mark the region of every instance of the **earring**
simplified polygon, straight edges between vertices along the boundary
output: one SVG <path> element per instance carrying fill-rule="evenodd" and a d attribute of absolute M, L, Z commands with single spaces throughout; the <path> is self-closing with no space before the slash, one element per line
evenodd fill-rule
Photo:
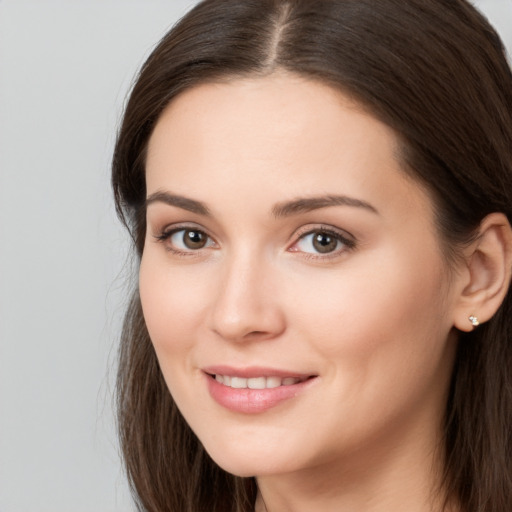
<path fill-rule="evenodd" d="M 480 325 L 480 323 L 478 319 L 475 315 L 471 315 L 469 316 L 469 320 L 474 328 Z"/>

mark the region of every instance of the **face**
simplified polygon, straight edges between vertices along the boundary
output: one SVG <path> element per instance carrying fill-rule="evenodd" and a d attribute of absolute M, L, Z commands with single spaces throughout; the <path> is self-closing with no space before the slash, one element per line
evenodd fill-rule
<path fill-rule="evenodd" d="M 147 159 L 147 233 L 140 270 L 140 292 L 145 320 L 164 376 L 176 404 L 213 459 L 226 470 L 239 475 L 272 475 L 326 467 L 395 445 L 428 445 L 438 431 L 453 361 L 452 315 L 456 300 L 434 224 L 433 204 L 422 188 L 402 172 L 394 133 L 349 99 L 326 85 L 279 73 L 269 77 L 201 85 L 182 94 L 163 113 L 150 140 Z"/>

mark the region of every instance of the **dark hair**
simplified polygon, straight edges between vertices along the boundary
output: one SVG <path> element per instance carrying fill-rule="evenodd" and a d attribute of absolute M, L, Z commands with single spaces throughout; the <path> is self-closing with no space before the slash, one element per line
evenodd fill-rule
<path fill-rule="evenodd" d="M 113 186 L 118 213 L 132 234 L 137 254 L 142 255 L 145 233 L 145 151 L 153 129 L 163 109 L 181 92 L 203 82 L 247 76 L 264 76 L 280 68 L 326 83 L 349 95 L 394 130 L 402 144 L 401 155 L 406 172 L 428 188 L 435 204 L 440 235 L 451 257 L 471 238 L 482 219 L 491 212 L 502 212 L 512 221 L 512 76 L 501 41 L 486 19 L 464 0 L 205 0 L 192 9 L 161 41 L 141 69 L 126 107 L 113 158 Z M 139 297 L 136 289 L 125 319 L 121 342 L 118 381 L 118 413 L 120 438 L 129 479 L 141 510 L 156 512 L 242 512 L 253 510 L 256 491 L 255 480 L 236 477 L 223 471 L 209 457 L 176 408 L 163 379 L 142 315 Z M 512 505 L 512 342 L 510 332 L 512 321 L 512 301 L 510 291 L 495 317 L 469 334 L 461 334 L 445 417 L 445 484 L 447 495 L 456 497 L 465 512 L 505 512 Z"/>

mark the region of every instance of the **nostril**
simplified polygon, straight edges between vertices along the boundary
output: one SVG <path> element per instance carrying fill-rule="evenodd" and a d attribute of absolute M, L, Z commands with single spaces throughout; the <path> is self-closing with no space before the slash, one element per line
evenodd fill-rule
<path fill-rule="evenodd" d="M 258 336 L 262 336 L 266 334 L 264 331 L 251 331 L 245 335 L 245 337 L 249 337 L 251 336 L 255 337 Z"/>

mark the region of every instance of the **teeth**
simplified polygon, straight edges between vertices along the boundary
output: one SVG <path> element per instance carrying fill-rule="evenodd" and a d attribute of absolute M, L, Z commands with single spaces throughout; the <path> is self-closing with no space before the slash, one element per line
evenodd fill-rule
<path fill-rule="evenodd" d="M 247 388 L 247 379 L 245 378 L 235 377 L 231 377 L 231 387 L 237 389 Z"/>
<path fill-rule="evenodd" d="M 215 380 L 224 385 L 236 389 L 269 389 L 281 386 L 288 386 L 296 384 L 306 379 L 303 379 L 292 377 L 281 378 L 276 376 L 266 377 L 260 377 L 246 378 L 222 375 L 215 375 Z"/>
<path fill-rule="evenodd" d="M 267 386 L 265 377 L 259 377 L 257 378 L 251 378 L 247 379 L 247 382 L 248 388 L 253 389 L 265 389 Z"/>
<path fill-rule="evenodd" d="M 281 378 L 277 377 L 267 377 L 266 382 L 266 387 L 269 388 L 275 388 L 281 386 Z"/>

